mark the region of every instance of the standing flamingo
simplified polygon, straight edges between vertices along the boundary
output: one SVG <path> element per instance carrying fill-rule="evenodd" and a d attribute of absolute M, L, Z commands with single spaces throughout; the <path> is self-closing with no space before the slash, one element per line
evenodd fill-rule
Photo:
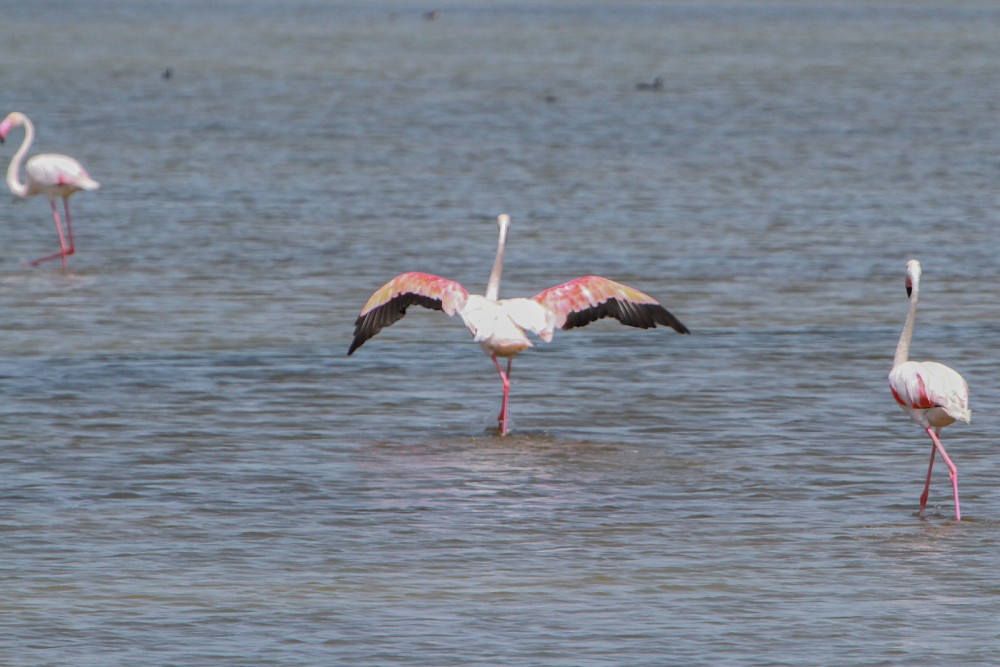
<path fill-rule="evenodd" d="M 958 420 L 968 423 L 971 419 L 971 411 L 968 404 L 968 385 L 962 376 L 952 368 L 934 361 L 917 362 L 908 360 L 910 344 L 915 320 L 921 273 L 921 266 L 918 260 L 912 259 L 907 262 L 905 283 L 910 302 L 909 309 L 894 357 L 892 369 L 888 377 L 891 391 L 895 399 L 910 416 L 917 423 L 927 432 L 933 443 L 924 491 L 920 499 L 920 511 L 924 510 L 927 502 L 935 454 L 938 450 L 948 467 L 954 495 L 956 521 L 961 519 L 957 470 L 939 439 L 940 429 Z"/>
<path fill-rule="evenodd" d="M 0 145 L 4 142 L 9 131 L 15 127 L 25 127 L 25 138 L 12 159 L 7 172 L 7 184 L 13 194 L 25 198 L 40 194 L 48 195 L 61 247 L 60 252 L 29 262 L 33 267 L 42 262 L 59 257 L 65 270 L 67 256 L 74 253 L 75 249 L 68 201 L 70 196 L 81 190 L 93 191 L 99 188 L 99 182 L 91 178 L 79 162 L 69 156 L 58 154 L 39 154 L 28 160 L 25 169 L 25 183 L 19 181 L 20 169 L 25 156 L 34 140 L 34 127 L 29 118 L 21 112 L 11 112 L 0 124 Z M 64 234 L 55 197 L 62 197 L 66 220 L 66 236 Z"/>
<path fill-rule="evenodd" d="M 487 355 L 491 358 L 502 381 L 503 395 L 497 426 L 501 435 L 508 434 L 508 404 L 512 358 L 532 345 L 525 333 L 530 331 L 550 343 L 555 328 L 570 329 L 610 316 L 627 325 L 642 328 L 654 328 L 657 324 L 666 325 L 683 334 L 690 333 L 684 325 L 653 298 L 635 289 L 599 276 L 585 276 L 545 290 L 530 298 L 498 299 L 503 257 L 510 221 L 508 214 L 500 214 L 497 219 L 499 234 L 497 252 L 484 296 L 471 294 L 457 282 L 425 273 L 410 272 L 397 275 L 372 295 L 356 320 L 353 340 L 348 351 L 348 356 L 383 328 L 401 319 L 410 305 L 414 304 L 436 310 L 442 310 L 450 316 L 459 314 Z M 506 372 L 501 366 L 498 357 L 507 358 Z"/>

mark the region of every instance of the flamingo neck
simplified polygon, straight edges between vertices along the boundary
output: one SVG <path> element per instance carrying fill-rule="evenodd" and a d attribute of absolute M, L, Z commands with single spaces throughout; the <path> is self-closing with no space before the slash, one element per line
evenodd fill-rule
<path fill-rule="evenodd" d="M 485 297 L 493 301 L 498 300 L 499 294 L 499 288 L 502 270 L 503 256 L 506 242 L 509 223 L 509 219 L 507 215 L 502 215 L 498 218 L 499 228 L 499 234 L 497 250 L 495 259 L 487 285 Z"/>
<path fill-rule="evenodd" d="M 13 194 L 20 197 L 26 197 L 28 194 L 28 185 L 19 181 L 19 173 L 25 156 L 33 142 L 34 138 L 34 131 L 33 124 L 26 116 L 20 115 L 15 124 L 19 124 L 24 128 L 25 136 L 20 146 L 12 158 L 7 171 L 6 178 L 7 185 Z"/>
<path fill-rule="evenodd" d="M 918 298 L 918 283 L 914 282 L 911 287 L 910 304 L 907 316 L 897 346 L 893 362 L 893 368 L 907 361 L 909 357 L 909 349 L 915 322 L 916 313 Z"/>

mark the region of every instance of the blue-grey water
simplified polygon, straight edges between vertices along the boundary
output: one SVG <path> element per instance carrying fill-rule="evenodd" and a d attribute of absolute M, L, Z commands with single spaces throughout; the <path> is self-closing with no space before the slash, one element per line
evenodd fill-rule
<path fill-rule="evenodd" d="M 1000 7 L 991 2 L 523 2 L 93 1 L 1 0 L 0 113 L 22 110 L 37 124 L 36 152 L 65 152 L 79 159 L 103 187 L 72 199 L 77 246 L 68 271 L 23 263 L 58 248 L 47 202 L 0 198 L 0 665 L 139 665 L 994 665 L 1000 652 L 1000 320 Z M 355 316 L 376 287 L 403 270 L 432 271 L 484 290 L 501 211 L 513 217 L 502 295 L 525 295 L 590 272 L 623 281 L 659 298 L 693 333 L 629 329 L 607 321 L 564 333 L 518 357 L 514 365 L 510 438 L 495 434 L 501 383 L 458 320 L 417 308 L 347 358 Z M 946 428 L 943 439 L 959 469 L 963 520 L 956 524 L 946 469 L 936 466 L 927 512 L 917 512 L 931 442 L 892 401 L 885 379 L 905 312 L 904 263 L 920 257 L 925 279 L 912 353 L 953 365 L 971 385 L 973 422 Z M 15 129 L 0 152 L 4 167 L 24 135 Z M 659 90 L 636 89 L 660 76 Z"/>

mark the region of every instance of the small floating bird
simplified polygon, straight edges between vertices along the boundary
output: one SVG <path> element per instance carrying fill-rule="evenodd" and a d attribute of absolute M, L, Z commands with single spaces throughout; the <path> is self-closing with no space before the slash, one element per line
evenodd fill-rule
<path fill-rule="evenodd" d="M 933 443 L 924 491 L 920 498 L 920 511 L 924 510 L 927 502 L 935 453 L 939 451 L 948 468 L 953 489 L 956 521 L 961 519 L 958 486 L 958 473 L 940 440 L 940 429 L 958 420 L 968 423 L 971 419 L 968 385 L 962 376 L 950 367 L 934 361 L 917 362 L 908 360 L 909 351 L 918 303 L 921 266 L 918 260 L 912 259 L 907 262 L 905 283 L 910 302 L 909 310 L 898 343 L 889 377 L 890 390 L 898 404 L 927 432 Z"/>
<path fill-rule="evenodd" d="M 582 277 L 545 290 L 530 298 L 498 299 L 504 250 L 510 223 L 509 215 L 501 214 L 497 219 L 499 234 L 497 252 L 484 296 L 470 293 L 458 282 L 425 273 L 411 272 L 400 274 L 384 285 L 370 297 L 355 323 L 354 337 L 348 351 L 348 356 L 383 328 L 401 320 L 409 306 L 414 304 L 460 316 L 486 354 L 490 356 L 502 381 L 503 395 L 497 428 L 502 436 L 508 433 L 508 405 L 512 359 L 532 345 L 525 332 L 529 331 L 550 343 L 555 329 L 572 329 L 605 317 L 613 317 L 626 325 L 641 328 L 654 328 L 657 324 L 669 326 L 683 335 L 690 332 L 683 324 L 652 297 L 628 286 L 597 276 Z M 501 367 L 498 358 L 507 358 L 506 371 Z"/>
<path fill-rule="evenodd" d="M 665 82 L 663 78 L 658 76 L 651 82 L 640 82 L 636 84 L 636 89 L 642 91 L 654 91 L 661 90 L 663 87 Z"/>
<path fill-rule="evenodd" d="M 67 257 L 75 252 L 68 200 L 70 196 L 81 190 L 93 191 L 99 188 L 99 182 L 91 178 L 79 162 L 69 156 L 58 154 L 39 154 L 28 160 L 25 169 L 25 183 L 19 181 L 20 169 L 25 156 L 34 140 L 34 128 L 29 118 L 20 112 L 11 112 L 0 124 L 0 145 L 4 142 L 10 130 L 15 127 L 24 127 L 25 138 L 11 160 L 7 173 L 7 183 L 12 193 L 19 197 L 25 198 L 40 194 L 48 195 L 60 243 L 60 252 L 34 260 L 30 264 L 34 266 L 51 259 L 60 258 L 65 270 Z M 55 197 L 62 197 L 66 220 L 66 234 L 64 234 Z"/>

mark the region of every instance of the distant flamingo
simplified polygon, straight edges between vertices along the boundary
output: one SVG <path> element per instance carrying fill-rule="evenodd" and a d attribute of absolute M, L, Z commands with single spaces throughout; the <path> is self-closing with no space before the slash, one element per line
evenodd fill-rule
<path fill-rule="evenodd" d="M 684 325 L 653 298 L 628 286 L 597 276 L 586 276 L 545 290 L 531 298 L 498 299 L 503 256 L 510 220 L 507 214 L 498 215 L 499 241 L 485 296 L 471 294 L 457 282 L 425 273 L 410 272 L 397 275 L 372 295 L 357 318 L 354 336 L 348 355 L 381 330 L 402 318 L 408 306 L 415 304 L 452 315 L 459 314 L 485 352 L 492 360 L 503 384 L 503 396 L 498 421 L 500 435 L 508 434 L 508 404 L 512 358 L 532 345 L 525 333 L 530 331 L 549 343 L 556 328 L 569 329 L 609 316 L 627 325 L 642 328 L 653 328 L 658 324 L 670 326 L 679 333 L 690 333 Z M 507 358 L 506 373 L 501 367 L 498 357 Z"/>
<path fill-rule="evenodd" d="M 43 194 L 49 197 L 61 248 L 60 252 L 30 262 L 34 267 L 42 262 L 61 257 L 63 269 L 66 269 L 66 258 L 75 252 L 75 248 L 68 202 L 70 196 L 81 190 L 93 191 L 99 188 L 99 182 L 91 178 L 84 168 L 74 158 L 59 154 L 40 154 L 29 159 L 25 168 L 26 179 L 24 183 L 19 182 L 20 169 L 25 156 L 34 140 L 34 128 L 29 118 L 20 112 L 11 112 L 0 124 L 0 145 L 4 142 L 9 131 L 15 127 L 25 127 L 25 138 L 12 159 L 7 172 L 7 184 L 13 194 L 20 197 L 28 197 Z M 66 236 L 63 231 L 56 202 L 56 196 L 63 199 L 66 222 Z"/>
<path fill-rule="evenodd" d="M 929 435 L 933 443 L 924 491 L 920 499 L 920 511 L 924 510 L 927 502 L 935 454 L 938 450 L 948 467 L 953 488 L 956 520 L 961 520 L 957 470 L 939 439 L 940 429 L 958 420 L 968 423 L 971 419 L 971 411 L 968 404 L 968 385 L 960 374 L 948 366 L 932 361 L 917 362 L 908 360 L 909 350 L 916 314 L 921 273 L 921 266 L 918 260 L 910 259 L 906 266 L 906 290 L 910 300 L 910 306 L 894 357 L 893 366 L 888 379 L 893 396 L 914 421 L 918 423 Z"/>

